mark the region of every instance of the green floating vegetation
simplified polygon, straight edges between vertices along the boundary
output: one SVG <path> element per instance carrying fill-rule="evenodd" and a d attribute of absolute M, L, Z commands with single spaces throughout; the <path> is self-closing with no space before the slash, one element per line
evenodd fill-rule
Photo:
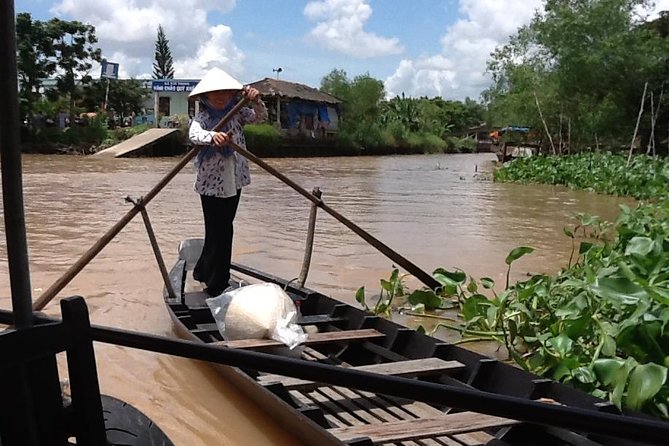
<path fill-rule="evenodd" d="M 568 156 L 544 156 L 515 159 L 495 171 L 494 177 L 495 181 L 504 182 L 535 183 L 562 185 L 575 189 L 591 190 L 598 193 L 632 197 L 645 200 L 666 197 L 669 191 L 669 163 L 668 159 L 641 155 L 634 156 L 628 165 L 627 156 L 608 153 L 580 153 Z"/>
<path fill-rule="evenodd" d="M 539 274 L 513 284 L 509 283 L 509 272 L 513 261 L 532 253 L 532 248 L 520 247 L 512 250 L 506 259 L 507 281 L 500 293 L 491 278 L 475 279 L 462 271 L 435 270 L 433 275 L 443 287 L 436 290 L 423 289 L 410 292 L 402 285 L 402 277 L 396 269 L 388 281 L 382 281 L 382 293 L 377 304 L 371 311 L 389 315 L 394 296 L 404 295 L 411 314 L 443 319 L 431 333 L 442 328 L 459 332 L 464 340 L 490 339 L 505 346 L 510 359 L 526 370 L 569 384 L 611 401 L 624 410 L 640 411 L 669 419 L 669 385 L 667 378 L 669 363 L 669 200 L 666 191 L 669 170 L 666 161 L 639 156 L 626 168 L 626 160 L 614 155 L 583 154 L 561 158 L 539 158 L 515 161 L 497 172 L 497 177 L 506 181 L 544 182 L 653 199 L 634 208 L 622 205 L 615 223 L 607 223 L 594 216 L 578 214 L 576 223 L 563 231 L 572 241 L 572 252 L 567 266 L 555 275 Z M 456 308 L 457 318 L 443 316 L 441 309 Z M 357 299 L 366 307 L 363 288 L 358 291 Z"/>

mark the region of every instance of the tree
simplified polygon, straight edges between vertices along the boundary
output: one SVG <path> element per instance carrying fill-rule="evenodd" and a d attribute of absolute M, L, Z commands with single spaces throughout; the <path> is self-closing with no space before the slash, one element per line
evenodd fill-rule
<path fill-rule="evenodd" d="M 17 67 L 20 90 L 19 92 L 21 116 L 30 123 L 36 110 L 37 103 L 40 97 L 40 89 L 42 80 L 47 78 L 55 72 L 56 64 L 53 58 L 54 54 L 53 43 L 47 31 L 46 23 L 39 21 L 33 21 L 30 13 L 18 13 L 16 21 L 17 49 Z"/>
<path fill-rule="evenodd" d="M 169 46 L 169 42 L 161 25 L 158 26 L 157 39 L 155 45 L 155 61 L 153 65 L 153 79 L 172 79 L 174 76 L 173 60 Z"/>
<path fill-rule="evenodd" d="M 647 0 L 546 0 L 544 12 L 536 14 L 530 25 L 520 29 L 507 45 L 494 53 L 487 67 L 493 76 L 493 86 L 483 94 L 489 106 L 491 121 L 497 125 L 518 124 L 541 128 L 534 94 L 538 98 L 546 123 L 556 134 L 564 123 L 568 121 L 571 139 L 582 146 L 592 146 L 604 140 L 611 148 L 621 144 L 631 136 L 638 111 L 640 98 L 645 82 L 658 93 L 666 78 L 666 55 L 669 51 L 668 43 L 659 32 L 650 30 L 638 16 L 638 7 L 649 4 Z"/>
<path fill-rule="evenodd" d="M 92 61 L 101 62 L 101 49 L 93 47 L 97 42 L 94 27 L 77 21 L 65 21 L 55 18 L 47 22 L 48 33 L 53 40 L 53 46 L 54 54 L 60 74 L 57 77 L 57 84 L 60 94 L 69 98 L 69 108 L 70 122 L 74 122 L 76 101 L 81 98 L 81 90 L 78 85 L 84 86 L 91 82 L 92 78 L 89 73 L 92 66 Z"/>
<path fill-rule="evenodd" d="M 341 69 L 334 69 L 321 80 L 321 85 L 320 90 L 333 96 L 343 101 L 348 100 L 350 94 L 351 84 L 345 71 Z"/>
<path fill-rule="evenodd" d="M 137 114 L 141 113 L 144 101 L 150 94 L 143 84 L 142 80 L 131 79 L 127 80 L 117 80 L 109 84 L 109 92 L 107 104 L 107 109 L 112 110 L 123 117 L 131 115 L 133 112 Z M 90 85 L 85 88 L 83 104 L 90 110 L 94 110 L 104 101 L 106 92 L 107 84 L 106 80 L 95 80 Z"/>

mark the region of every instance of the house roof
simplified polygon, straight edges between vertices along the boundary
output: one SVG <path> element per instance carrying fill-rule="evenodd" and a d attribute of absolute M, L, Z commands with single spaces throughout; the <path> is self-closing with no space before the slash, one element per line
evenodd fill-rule
<path fill-rule="evenodd" d="M 317 102 L 323 102 L 331 104 L 337 104 L 342 101 L 333 96 L 306 85 L 269 78 L 265 78 L 250 84 L 260 92 L 261 96 L 278 96 L 282 98 L 293 99 L 300 99 Z"/>

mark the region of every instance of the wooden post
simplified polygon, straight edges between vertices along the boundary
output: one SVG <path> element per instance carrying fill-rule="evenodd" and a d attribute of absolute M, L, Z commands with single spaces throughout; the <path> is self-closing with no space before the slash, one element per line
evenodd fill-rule
<path fill-rule="evenodd" d="M 301 288 L 304 287 L 308 273 L 313 249 L 313 244 L 318 206 L 317 202 L 312 202 L 310 213 L 307 237 L 303 262 L 301 270 L 298 279 L 298 283 Z M 316 187 L 312 190 L 312 194 L 319 200 L 321 199 L 322 193 L 318 187 Z"/>
<path fill-rule="evenodd" d="M 280 98 L 277 94 L 276 114 L 276 121 L 278 125 L 278 129 L 280 130 L 281 129 L 280 112 Z"/>
<path fill-rule="evenodd" d="M 563 138 L 562 134 L 563 118 L 563 114 L 561 109 L 560 113 L 559 120 L 559 139 L 558 152 L 561 156 L 562 155 L 563 147 Z"/>
<path fill-rule="evenodd" d="M 88 311 L 83 299 L 79 297 L 72 297 L 61 300 L 61 310 L 63 317 L 63 323 L 70 331 L 73 342 L 67 350 L 67 360 L 74 416 L 74 427 L 76 434 L 77 444 L 96 445 L 103 445 L 107 444 L 103 412 L 90 324 Z"/>
<path fill-rule="evenodd" d="M 7 258 L 12 305 L 16 327 L 23 328 L 32 326 L 30 274 L 25 221 L 19 128 L 20 119 L 17 80 L 15 19 L 14 2 L 4 2 L 0 3 L 0 111 L 0 167 L 1 171 L 5 234 L 7 251 Z"/>
<path fill-rule="evenodd" d="M 154 92 L 154 127 L 157 128 L 159 127 L 159 96 L 158 91 Z"/>
<path fill-rule="evenodd" d="M 662 87 L 658 101 L 657 108 L 655 108 L 651 104 L 651 111 L 653 111 L 651 119 L 652 123 L 651 129 L 651 133 L 649 145 L 649 151 L 651 148 L 651 142 L 652 144 L 652 155 L 656 156 L 655 130 L 657 119 L 662 104 L 663 94 L 664 88 Z M 651 96 L 651 102 L 653 97 Z"/>
<path fill-rule="evenodd" d="M 158 244 L 145 206 L 141 197 L 136 201 L 126 196 L 126 201 L 131 203 L 140 208 L 141 215 L 156 259 L 166 290 L 170 299 L 175 299 L 176 295 L 168 273 Z"/>
<path fill-rule="evenodd" d="M 543 116 L 540 106 L 537 94 L 534 92 L 535 101 L 537 106 L 540 117 L 544 126 L 544 128 L 548 137 L 550 142 L 553 155 L 557 154 L 556 153 L 556 150 L 550 133 L 546 122 Z"/>
<path fill-rule="evenodd" d="M 627 162 L 625 166 L 629 166 L 632 156 L 635 142 L 640 122 L 643 112 L 644 108 L 645 100 L 648 84 L 648 82 L 645 82 L 640 108 L 634 132 L 630 146 Z"/>

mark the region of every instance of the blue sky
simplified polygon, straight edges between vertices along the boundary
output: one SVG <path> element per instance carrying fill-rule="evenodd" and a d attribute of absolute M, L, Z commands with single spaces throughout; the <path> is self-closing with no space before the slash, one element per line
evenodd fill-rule
<path fill-rule="evenodd" d="M 278 78 L 318 87 L 323 76 L 335 69 L 343 69 L 350 78 L 366 73 L 384 82 L 388 95 L 439 96 L 449 99 L 478 98 L 490 81 L 485 72 L 486 61 L 494 48 L 505 43 L 518 27 L 528 23 L 536 9 L 542 6 L 542 0 L 422 0 L 400 1 L 378 0 L 93 0 L 16 0 L 15 12 L 30 12 L 34 19 L 45 20 L 56 17 L 66 20 L 77 20 L 94 25 L 104 57 L 120 64 L 121 77 L 151 78 L 157 26 L 163 25 L 173 55 L 177 78 L 199 78 L 209 69 L 217 65 L 246 83 L 278 75 L 272 69 L 283 68 Z M 669 9 L 669 0 L 656 0 L 654 10 Z"/>

